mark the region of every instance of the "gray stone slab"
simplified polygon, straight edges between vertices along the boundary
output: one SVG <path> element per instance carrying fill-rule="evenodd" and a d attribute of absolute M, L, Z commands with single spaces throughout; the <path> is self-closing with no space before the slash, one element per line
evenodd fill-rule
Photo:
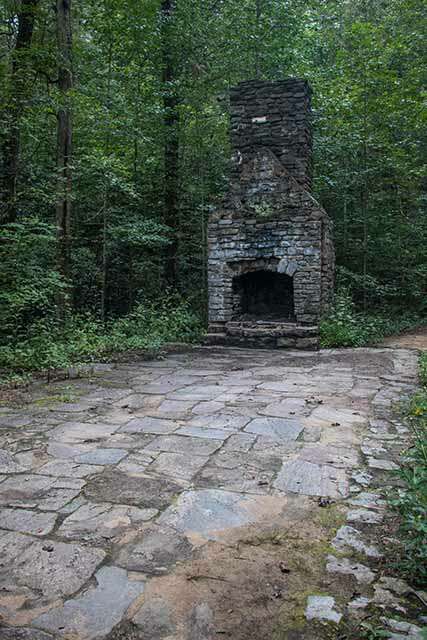
<path fill-rule="evenodd" d="M 169 395 L 170 399 L 179 400 L 190 400 L 194 402 L 202 400 L 212 400 L 229 391 L 228 387 L 221 385 L 216 385 L 208 384 L 204 385 L 198 384 L 194 384 L 174 392 Z"/>
<path fill-rule="evenodd" d="M 252 447 L 256 439 L 256 435 L 252 434 L 248 434 L 239 432 L 231 435 L 226 441 L 223 446 L 221 450 L 239 452 L 243 453 L 247 453 Z"/>
<path fill-rule="evenodd" d="M 20 473 L 26 471 L 26 468 L 17 462 L 11 454 L 7 451 L 3 449 L 0 449 L 0 473 L 3 474 Z"/>
<path fill-rule="evenodd" d="M 304 398 L 292 398 L 290 397 L 283 401 L 269 404 L 263 409 L 258 412 L 261 414 L 274 417 L 278 417 L 292 419 L 292 416 L 296 416 L 307 415 L 310 411 Z"/>
<path fill-rule="evenodd" d="M 308 597 L 307 601 L 307 605 L 305 613 L 305 617 L 309 621 L 315 620 L 326 621 L 338 624 L 343 616 L 335 608 L 335 602 L 334 597 L 313 595 Z"/>
<path fill-rule="evenodd" d="M 193 426 L 183 426 L 176 431 L 177 435 L 190 436 L 198 438 L 205 438 L 211 440 L 226 440 L 230 436 L 232 432 L 224 429 L 205 428 L 201 427 Z"/>
<path fill-rule="evenodd" d="M 0 509 L 0 528 L 40 536 L 48 535 L 54 527 L 57 518 L 56 514 L 48 513 L 40 513 L 23 509 Z"/>
<path fill-rule="evenodd" d="M 225 407 L 225 403 L 216 401 L 200 401 L 194 406 L 192 410 L 192 414 L 199 415 L 211 415 L 217 412 L 222 411 Z"/>
<path fill-rule="evenodd" d="M 2 627 L 0 630 L 0 640 L 53 640 L 51 635 L 39 630 L 28 628 L 7 627 Z"/>
<path fill-rule="evenodd" d="M 191 376 L 169 374 L 159 378 L 155 381 L 141 386 L 140 389 L 143 393 L 149 394 L 164 395 L 186 387 L 191 384 L 197 382 L 198 378 Z"/>
<path fill-rule="evenodd" d="M 386 505 L 386 501 L 382 498 L 380 494 L 373 493 L 369 492 L 361 492 L 355 497 L 353 497 L 348 501 L 350 505 L 367 509 L 378 510 L 384 509 Z"/>
<path fill-rule="evenodd" d="M 81 454 L 89 452 L 97 448 L 98 442 L 96 440 L 84 443 L 75 443 L 73 444 L 60 442 L 50 441 L 47 448 L 47 451 L 50 456 L 61 459 L 73 459 Z"/>
<path fill-rule="evenodd" d="M 8 565 L 14 563 L 16 559 L 20 557 L 27 548 L 33 544 L 34 539 L 27 535 L 20 533 L 5 531 L 4 530 L 0 532 L 0 556 L 3 570 Z"/>
<path fill-rule="evenodd" d="M 152 417 L 147 416 L 142 418 L 135 418 L 123 427 L 121 429 L 122 432 L 137 433 L 162 434 L 167 434 L 171 433 L 177 429 L 179 425 L 175 421 L 171 420 Z"/>
<path fill-rule="evenodd" d="M 318 465 L 303 460 L 295 459 L 284 463 L 274 483 L 274 487 L 282 491 L 289 491 L 295 493 L 300 493 L 306 495 L 337 497 L 342 497 L 348 495 L 348 484 L 344 470 L 335 468 L 327 465 Z"/>
<path fill-rule="evenodd" d="M 117 567 L 104 566 L 95 574 L 96 586 L 88 589 L 78 597 L 67 601 L 63 606 L 54 609 L 38 617 L 35 621 L 35 625 L 61 638 L 77 637 L 81 640 L 90 640 L 104 637 L 119 623 L 132 602 L 144 593 L 144 582 L 129 579 L 125 570 Z"/>
<path fill-rule="evenodd" d="M 141 475 L 136 476 L 127 474 L 115 469 L 109 469 L 89 482 L 84 491 L 86 497 L 95 502 L 108 502 L 147 508 L 161 509 L 170 504 L 174 497 L 182 491 L 182 486 L 164 477 Z"/>
<path fill-rule="evenodd" d="M 114 448 L 98 448 L 89 452 L 79 455 L 74 458 L 76 462 L 92 465 L 104 465 L 115 464 L 122 460 L 128 453 L 128 451 L 124 449 Z"/>
<path fill-rule="evenodd" d="M 121 471 L 130 475 L 134 475 L 143 474 L 148 467 L 156 458 L 159 454 L 159 452 L 153 452 L 149 453 L 141 452 L 136 452 L 131 454 L 116 466 L 116 468 Z"/>
<path fill-rule="evenodd" d="M 167 526 L 160 526 L 155 524 L 146 528 L 141 535 L 136 541 L 126 545 L 120 550 L 117 561 L 119 565 L 133 571 L 141 571 L 149 574 L 160 575 L 165 573 L 179 561 L 189 560 L 192 557 L 193 547 L 186 537 L 176 530 Z"/>
<path fill-rule="evenodd" d="M 234 468 L 230 468 L 209 464 L 201 470 L 194 481 L 195 486 L 198 488 L 221 489 L 243 493 L 262 494 L 269 494 L 271 483 L 274 476 L 274 472 L 265 471 L 244 465 L 237 466 Z"/>
<path fill-rule="evenodd" d="M 268 417 L 262 418 L 254 418 L 245 428 L 244 431 L 250 433 L 261 435 L 266 438 L 276 441 L 296 440 L 303 430 L 303 428 L 299 421 L 295 420 L 287 420 L 279 418 Z"/>
<path fill-rule="evenodd" d="M 189 415 L 194 405 L 195 401 L 191 401 L 169 400 L 169 399 L 161 402 L 155 412 L 156 416 L 172 419 L 180 419 L 184 418 Z"/>
<path fill-rule="evenodd" d="M 32 508 L 37 506 L 41 498 L 49 489 L 55 485 L 56 478 L 44 476 L 40 476 L 33 474 L 24 474 L 8 478 L 0 484 L 0 504 L 4 505 L 28 507 Z"/>
<path fill-rule="evenodd" d="M 188 426 L 192 426 L 213 429 L 220 429 L 237 431 L 244 427 L 250 421 L 250 417 L 236 414 L 217 413 L 213 415 L 205 415 L 194 417 L 188 422 Z"/>
<path fill-rule="evenodd" d="M 144 451 L 148 452 L 153 451 L 160 451 L 190 454 L 205 456 L 214 453 L 222 444 L 222 440 L 213 440 L 175 435 L 171 435 L 167 436 L 160 436 L 154 439 L 149 445 L 145 447 Z"/>
<path fill-rule="evenodd" d="M 83 541 L 88 541 L 101 543 L 113 538 L 130 527 L 137 527 L 143 523 L 148 521 L 158 514 L 157 509 L 140 509 L 136 507 L 128 506 L 113 506 L 107 503 L 100 504 L 86 503 L 79 508 L 66 518 L 58 530 L 58 534 L 63 537 L 69 539 L 76 538 Z"/>
<path fill-rule="evenodd" d="M 347 514 L 347 521 L 350 522 L 362 523 L 373 524 L 379 524 L 383 519 L 383 514 L 378 512 L 366 509 L 352 509 Z"/>
<path fill-rule="evenodd" d="M 107 438 L 112 435 L 115 431 L 119 429 L 120 425 L 116 425 L 100 423 L 91 423 L 69 422 L 55 428 L 49 433 L 49 437 L 53 440 L 65 443 L 84 443 L 88 441 L 95 441 Z"/>
<path fill-rule="evenodd" d="M 375 573 L 368 567 L 360 563 L 351 560 L 347 558 L 337 558 L 332 555 L 328 555 L 326 568 L 328 572 L 354 576 L 357 582 L 363 584 L 371 584 L 375 579 Z"/>
<path fill-rule="evenodd" d="M 373 479 L 373 476 L 362 470 L 357 470 L 352 473 L 351 479 L 355 481 L 357 483 L 365 487 L 370 485 Z"/>
<path fill-rule="evenodd" d="M 332 542 L 332 546 L 339 551 L 346 551 L 352 549 L 369 557 L 376 558 L 380 558 L 382 555 L 377 548 L 377 547 L 365 541 L 360 531 L 350 526 L 344 525 L 346 526 L 341 526 Z"/>
<path fill-rule="evenodd" d="M 11 573 L 19 583 L 39 592 L 45 597 L 55 599 L 70 595 L 80 589 L 91 576 L 98 565 L 102 562 L 106 555 L 104 551 L 100 549 L 87 548 L 77 544 L 59 542 L 52 540 L 46 540 L 40 541 L 36 540 L 17 557 L 10 569 Z"/>
<path fill-rule="evenodd" d="M 187 491 L 181 494 L 177 501 L 162 514 L 157 522 L 170 527 L 189 535 L 195 534 L 207 539 L 215 539 L 225 530 L 250 524 L 264 519 L 266 515 L 263 509 L 269 510 L 265 496 L 257 496 L 227 491 L 212 489 L 202 489 L 194 491 Z"/>
<path fill-rule="evenodd" d="M 379 459 L 368 457 L 367 461 L 369 468 L 374 469 L 390 471 L 396 470 L 400 467 L 392 461 L 383 459 Z"/>
<path fill-rule="evenodd" d="M 209 458 L 205 456 L 199 456 L 168 452 L 162 452 L 150 466 L 148 471 L 169 476 L 173 478 L 187 480 L 191 480 L 196 473 L 208 462 Z"/>
<path fill-rule="evenodd" d="M 337 468 L 351 468 L 357 466 L 359 462 L 357 451 L 348 447 L 339 447 L 331 445 L 326 445 L 318 444 L 316 445 L 306 445 L 300 450 L 299 455 L 303 460 L 317 464 L 324 464 L 333 466 Z"/>
<path fill-rule="evenodd" d="M 97 466 L 88 464 L 84 464 L 67 460 L 57 459 L 59 460 L 52 460 L 37 469 L 35 473 L 43 475 L 59 477 L 62 476 L 69 477 L 84 478 L 89 475 L 102 472 L 103 468 L 102 466 Z"/>

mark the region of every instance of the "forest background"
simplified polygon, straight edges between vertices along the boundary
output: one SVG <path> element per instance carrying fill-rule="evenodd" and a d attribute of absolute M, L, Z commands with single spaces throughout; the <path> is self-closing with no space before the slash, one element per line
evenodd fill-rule
<path fill-rule="evenodd" d="M 338 271 L 336 304 L 329 317 L 322 321 L 323 346 L 355 346 L 378 340 L 385 333 L 422 322 L 427 314 L 427 270 L 425 52 L 426 15 L 423 0 L 84 0 L 2 0 L 0 4 L 0 370 L 5 374 L 57 367 L 123 350 L 157 348 L 167 340 L 197 341 L 206 323 L 206 222 L 227 187 L 229 155 L 228 124 L 228 87 L 248 78 L 281 79 L 290 76 L 305 77 L 313 88 L 314 166 L 314 193 L 334 221 Z"/>

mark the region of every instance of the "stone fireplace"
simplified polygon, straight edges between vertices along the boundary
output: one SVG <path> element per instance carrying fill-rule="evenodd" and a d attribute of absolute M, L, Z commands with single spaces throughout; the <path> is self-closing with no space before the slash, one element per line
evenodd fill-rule
<path fill-rule="evenodd" d="M 211 215 L 208 231 L 209 342 L 247 346 L 315 348 L 318 343 L 318 320 L 330 302 L 333 290 L 334 254 L 331 233 L 331 220 L 311 194 L 312 142 L 310 120 L 310 89 L 306 81 L 294 78 L 276 82 L 254 81 L 245 82 L 230 90 L 232 161 L 230 188 L 220 207 Z"/>

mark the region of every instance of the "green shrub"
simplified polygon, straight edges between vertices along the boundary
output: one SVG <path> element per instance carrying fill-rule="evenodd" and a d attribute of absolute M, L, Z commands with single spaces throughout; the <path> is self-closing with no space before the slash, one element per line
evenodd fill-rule
<path fill-rule="evenodd" d="M 416 314 L 401 315 L 397 317 L 387 317 L 380 315 L 372 315 L 358 312 L 350 294 L 347 289 L 342 288 L 337 291 L 332 309 L 329 315 L 323 318 L 320 323 L 320 343 L 323 348 L 342 347 L 359 347 L 378 343 L 382 341 L 385 336 L 411 328 L 420 324 L 420 319 Z"/>
<path fill-rule="evenodd" d="M 403 551 L 397 562 L 398 569 L 414 584 L 423 588 L 427 587 L 427 374 L 427 353 L 420 358 L 420 376 L 422 387 L 405 406 L 404 410 L 407 422 L 412 432 L 412 445 L 403 458 L 403 462 L 398 474 L 403 483 L 403 488 L 398 489 L 396 493 L 389 501 L 400 517 L 400 535 L 403 545 Z"/>
<path fill-rule="evenodd" d="M 33 323 L 56 316 L 56 300 L 61 292 L 66 291 L 66 285 L 54 268 L 55 236 L 54 226 L 41 222 L 34 217 L 23 222 L 6 225 L 0 229 L 0 346 L 21 339 L 26 336 Z"/>
<path fill-rule="evenodd" d="M 126 317 L 103 324 L 89 315 L 70 316 L 64 325 L 60 325 L 53 319 L 44 319 L 33 322 L 24 338 L 8 345 L 0 345 L 0 368 L 3 372 L 3 377 L 28 371 L 64 368 L 73 364 L 107 357 L 114 353 L 137 350 L 156 350 L 167 342 L 195 342 L 202 336 L 202 325 L 197 315 L 182 301 L 172 299 L 168 303 L 140 305 Z"/>

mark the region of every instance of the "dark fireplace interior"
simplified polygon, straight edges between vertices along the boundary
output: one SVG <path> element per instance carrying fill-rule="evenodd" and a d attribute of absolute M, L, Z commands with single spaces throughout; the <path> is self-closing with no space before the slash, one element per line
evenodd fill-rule
<path fill-rule="evenodd" d="M 233 291 L 235 298 L 235 309 L 239 317 L 248 320 L 254 319 L 289 320 L 294 320 L 293 279 L 287 275 L 265 270 L 260 270 L 246 273 L 233 278 Z"/>

